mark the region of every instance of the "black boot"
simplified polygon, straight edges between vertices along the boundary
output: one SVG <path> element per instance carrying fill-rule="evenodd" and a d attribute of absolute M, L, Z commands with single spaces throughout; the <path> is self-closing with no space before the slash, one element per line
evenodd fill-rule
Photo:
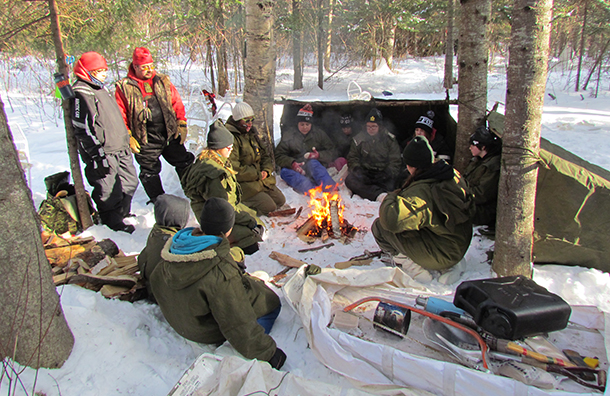
<path fill-rule="evenodd" d="M 161 179 L 159 174 L 140 174 L 140 179 L 143 187 L 145 191 L 150 199 L 149 203 L 150 202 L 154 203 L 157 197 L 157 196 L 161 195 L 165 193 L 162 184 Z"/>

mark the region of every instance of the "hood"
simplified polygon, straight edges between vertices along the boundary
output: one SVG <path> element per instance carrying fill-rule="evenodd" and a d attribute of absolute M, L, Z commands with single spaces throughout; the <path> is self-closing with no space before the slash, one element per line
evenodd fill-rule
<path fill-rule="evenodd" d="M 184 228 L 188 221 L 190 213 L 190 204 L 189 200 L 170 194 L 163 194 L 158 196 L 154 204 L 154 212 L 156 224 L 165 227 L 173 227 Z"/>
<path fill-rule="evenodd" d="M 171 239 L 167 241 L 161 252 L 161 258 L 164 260 L 162 269 L 164 278 L 168 286 L 173 289 L 178 290 L 188 287 L 202 278 L 218 265 L 226 257 L 230 257 L 230 244 L 226 238 L 213 237 L 209 236 L 191 237 L 192 238 L 202 239 L 202 243 L 200 247 L 210 242 L 216 242 L 209 245 L 202 250 L 193 253 L 183 254 L 177 254 L 171 251 L 179 233 L 190 232 L 194 228 L 188 228 L 180 231 Z"/>
<path fill-rule="evenodd" d="M 452 179 L 454 176 L 454 168 L 443 160 L 438 160 L 440 161 L 435 162 L 431 167 L 417 176 L 414 181 L 430 179 L 435 179 L 440 181 Z"/>

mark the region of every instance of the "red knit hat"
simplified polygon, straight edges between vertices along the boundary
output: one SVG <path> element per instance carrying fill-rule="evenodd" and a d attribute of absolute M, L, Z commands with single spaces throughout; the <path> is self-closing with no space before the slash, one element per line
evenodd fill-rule
<path fill-rule="evenodd" d="M 304 107 L 299 110 L 296 117 L 297 117 L 297 122 L 307 122 L 311 123 L 311 120 L 313 116 L 313 110 L 311 105 L 307 103 Z"/>
<path fill-rule="evenodd" d="M 135 65 L 142 65 L 146 64 L 153 63 L 153 59 L 151 54 L 149 50 L 147 48 L 143 47 L 139 47 L 134 50 L 132 59 L 132 63 Z"/>
<path fill-rule="evenodd" d="M 103 57 L 103 56 L 96 52 L 85 52 L 75 64 L 74 68 L 74 72 L 76 76 L 87 81 L 91 81 L 90 80 L 88 73 L 89 72 L 100 69 L 108 69 L 106 60 Z"/>

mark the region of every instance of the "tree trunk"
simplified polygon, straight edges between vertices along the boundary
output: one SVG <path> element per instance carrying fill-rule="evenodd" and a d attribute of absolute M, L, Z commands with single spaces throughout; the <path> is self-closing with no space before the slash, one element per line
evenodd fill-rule
<path fill-rule="evenodd" d="M 534 225 L 535 201 L 540 142 L 541 122 L 547 74 L 547 64 L 551 23 L 551 14 L 552 0 L 515 0 L 512 16 L 511 42 L 509 52 L 509 64 L 507 72 L 507 87 L 501 173 L 498 196 L 498 206 L 495 249 L 493 264 L 494 271 L 501 276 L 519 274 L 532 277 L 532 252 Z"/>
<path fill-rule="evenodd" d="M 455 168 L 461 171 L 465 169 L 471 157 L 469 149 L 469 138 L 476 128 L 484 124 L 487 102 L 487 72 L 489 49 L 487 33 L 491 12 L 491 0 L 461 0 L 461 14 L 459 32 L 459 40 L 458 61 L 459 69 L 458 98 L 458 123 L 454 164 Z"/>
<path fill-rule="evenodd" d="M 317 36 L 317 54 L 318 76 L 318 87 L 323 90 L 324 81 L 324 55 L 326 31 L 325 24 L 325 17 L 324 0 L 317 0 L 318 12 L 318 18 L 317 25 L 318 23 Z"/>
<path fill-rule="evenodd" d="M 70 106 L 68 100 L 62 100 L 62 105 L 64 122 L 66 133 L 66 138 L 70 163 L 71 173 L 75 188 L 75 192 L 81 225 L 83 230 L 87 229 L 93 225 L 89 208 L 89 199 L 84 187 L 82 174 L 78 155 L 77 144 L 73 128 L 70 117 Z M 59 70 L 67 79 L 69 76 L 69 70 L 65 60 L 65 54 L 61 37 L 61 31 L 58 14 L 58 9 L 55 0 L 49 0 L 50 18 L 50 27 L 56 54 L 56 60 Z"/>
<path fill-rule="evenodd" d="M 219 93 L 218 92 L 215 87 L 216 87 L 214 74 L 213 55 L 213 51 L 210 38 L 209 37 L 206 41 L 206 58 L 207 62 L 210 72 L 210 78 L 211 88 L 215 93 Z"/>
<path fill-rule="evenodd" d="M 324 68 L 327 72 L 331 72 L 330 60 L 331 56 L 332 32 L 332 24 L 334 8 L 334 0 L 326 0 L 327 2 L 326 6 L 328 7 L 328 12 L 326 30 L 326 45 L 324 53 Z"/>
<path fill-rule="evenodd" d="M 447 19 L 447 29 L 445 41 L 445 64 L 444 87 L 446 89 L 452 89 L 453 85 L 453 65 L 454 45 L 453 41 L 454 19 L 454 12 L 455 0 L 448 0 Z"/>
<path fill-rule="evenodd" d="M 587 91 L 588 84 L 597 66 L 602 67 L 602 61 L 607 49 L 610 44 L 610 40 L 608 40 L 605 45 L 603 45 L 597 58 L 595 63 L 591 69 L 588 75 L 584 84 L 583 85 L 583 90 Z M 601 40 L 605 40 L 604 36 L 602 34 Z"/>
<path fill-rule="evenodd" d="M 246 0 L 246 41 L 247 45 L 246 58 L 246 69 L 244 95 L 244 101 L 251 105 L 256 116 L 255 123 L 260 137 L 266 144 L 272 159 L 274 150 L 273 119 L 274 89 L 275 85 L 276 57 L 274 46 L 273 28 L 274 22 L 273 9 L 276 3 L 272 0 Z"/>
<path fill-rule="evenodd" d="M 581 31 L 581 38 L 580 42 L 579 55 L 577 71 L 576 78 L 575 91 L 577 92 L 579 91 L 580 77 L 582 64 L 582 60 L 584 55 L 585 45 L 585 36 L 587 21 L 588 4 L 588 0 L 583 0 L 584 4 L 583 19 L 583 23 Z"/>
<path fill-rule="evenodd" d="M 384 29 L 382 49 L 382 56 L 385 60 L 388 67 L 391 71 L 393 68 L 393 57 L 395 41 L 396 33 L 396 19 L 392 16 L 390 16 L 390 20 L 384 25 Z"/>
<path fill-rule="evenodd" d="M 54 368 L 61 367 L 71 353 L 74 342 L 74 338 L 66 322 L 52 278 L 50 265 L 45 256 L 40 235 L 40 225 L 18 156 L 8 125 L 3 103 L 0 99 L 0 183 L 2 187 L 0 191 L 0 236 L 0 305 L 0 351 L 2 360 L 7 357 L 24 366 Z"/>
<path fill-rule="evenodd" d="M 303 67 L 302 44 L 302 33 L 301 12 L 300 5 L 302 0 L 292 0 L 293 14 L 292 13 L 293 20 L 292 42 L 293 46 L 293 67 L 294 73 L 293 90 L 302 89 L 303 87 Z"/>
<path fill-rule="evenodd" d="M 218 95 L 223 98 L 230 87 L 228 78 L 227 61 L 227 49 L 225 32 L 224 15 L 223 17 L 224 8 L 223 1 L 219 0 L 214 9 L 215 15 L 217 39 L 216 42 L 216 50 L 218 77 Z"/>

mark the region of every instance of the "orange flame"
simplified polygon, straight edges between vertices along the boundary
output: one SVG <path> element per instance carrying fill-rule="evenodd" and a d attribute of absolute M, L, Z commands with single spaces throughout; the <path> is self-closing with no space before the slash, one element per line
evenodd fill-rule
<path fill-rule="evenodd" d="M 308 191 L 308 195 L 310 196 L 309 206 L 311 209 L 311 215 L 316 221 L 317 227 L 323 227 L 323 222 L 326 220 L 330 220 L 331 216 L 330 211 L 331 201 L 337 201 L 338 215 L 340 223 L 343 223 L 343 216 L 344 206 L 341 202 L 341 198 L 337 191 L 326 192 L 321 188 L 323 187 L 319 186 Z"/>

